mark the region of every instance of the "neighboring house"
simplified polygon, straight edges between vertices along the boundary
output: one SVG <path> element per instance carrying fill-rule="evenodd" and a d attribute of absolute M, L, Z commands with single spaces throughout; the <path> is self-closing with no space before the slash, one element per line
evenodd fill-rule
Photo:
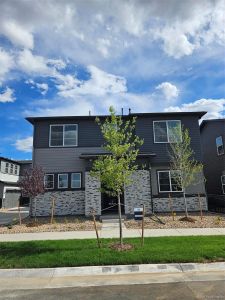
<path fill-rule="evenodd" d="M 30 160 L 19 161 L 8 159 L 9 158 L 0 157 L 0 199 L 1 207 L 4 208 L 10 208 L 18 206 L 18 202 L 20 198 L 21 194 L 20 189 L 18 186 L 18 182 L 20 177 L 23 172 L 23 170 L 31 167 L 32 161 Z"/>
<path fill-rule="evenodd" d="M 214 119 L 210 120 L 204 120 L 201 124 L 200 128 L 201 134 L 201 139 L 203 155 L 204 172 L 206 179 L 206 186 L 207 192 L 209 199 L 209 205 L 212 206 L 222 205 L 225 206 L 225 154 L 224 150 L 225 136 L 225 119 Z"/>
<path fill-rule="evenodd" d="M 116 200 L 100 192 L 100 182 L 89 175 L 93 160 L 100 155 L 104 155 L 104 151 L 101 147 L 104 142 L 99 126 L 95 123 L 95 116 L 71 116 L 69 117 L 30 117 L 26 119 L 34 126 L 33 153 L 33 164 L 42 167 L 45 173 L 45 179 L 46 193 L 37 197 L 37 215 L 41 216 L 50 215 L 52 198 L 55 197 L 55 215 L 61 215 L 76 214 L 89 216 L 93 208 L 97 215 L 109 212 L 117 212 L 116 205 L 109 210 L 105 208 L 116 204 Z M 147 213 L 170 211 L 169 193 L 173 199 L 173 208 L 177 211 L 184 211 L 184 204 L 182 192 L 177 190 L 170 168 L 169 143 L 173 136 L 173 131 L 176 126 L 183 126 L 189 129 L 192 145 L 195 155 L 195 159 L 201 162 L 202 158 L 200 140 L 199 120 L 206 112 L 183 112 L 175 113 L 170 112 L 166 113 L 144 113 L 130 114 L 122 118 L 137 117 L 136 128 L 136 135 L 145 140 L 141 148 L 137 160 L 140 165 L 140 169 L 133 174 L 133 183 L 125 188 L 123 199 L 123 214 L 132 215 L 134 208 L 145 204 Z M 207 210 L 207 203 L 203 179 L 200 184 L 190 186 L 187 190 L 188 207 L 191 212 L 199 209 L 198 193 L 202 198 L 203 209 Z M 34 206 L 30 211 L 34 215 Z M 106 116 L 100 116 L 103 121 Z M 141 167 L 144 163 L 145 169 Z"/>

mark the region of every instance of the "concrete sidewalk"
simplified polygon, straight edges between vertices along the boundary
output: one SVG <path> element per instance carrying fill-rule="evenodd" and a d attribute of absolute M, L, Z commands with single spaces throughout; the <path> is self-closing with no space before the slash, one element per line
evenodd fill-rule
<path fill-rule="evenodd" d="M 69 231 L 65 232 L 46 232 L 30 233 L 8 234 L 0 234 L 0 242 L 15 241 L 22 241 L 45 240 L 54 240 L 77 239 L 91 239 L 96 238 L 95 231 Z M 144 237 L 152 237 L 175 236 L 190 236 L 209 235 L 225 235 L 225 228 L 180 228 L 176 229 L 145 229 Z M 99 232 L 100 238 L 119 238 L 119 228 L 114 225 L 112 227 L 109 223 L 109 226 L 103 227 Z M 125 238 L 132 237 L 141 237 L 141 230 L 135 229 L 126 229 L 124 226 L 123 230 L 123 234 Z"/>

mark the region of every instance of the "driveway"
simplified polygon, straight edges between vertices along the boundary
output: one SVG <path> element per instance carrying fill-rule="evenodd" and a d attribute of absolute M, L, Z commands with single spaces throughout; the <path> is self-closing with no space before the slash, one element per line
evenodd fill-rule
<path fill-rule="evenodd" d="M 44 300 L 59 300 L 63 299 L 74 300 L 107 300 L 135 300 L 166 299 L 170 300 L 179 299 L 185 300 L 194 299 L 224 299 L 225 291 L 225 281 L 221 280 L 222 281 L 189 282 L 146 284 L 148 285 L 130 285 L 108 286 L 89 287 L 65 288 L 54 288 L 31 290 L 5 290 L 1 292 L 0 299 L 5 300 L 9 299 L 28 300 L 28 299 L 37 300 L 41 299 Z"/>
<path fill-rule="evenodd" d="M 18 210 L 16 209 L 14 210 L 0 211 L 0 225 L 6 225 L 11 224 L 11 223 L 19 220 Z M 29 207 L 25 207 L 21 208 L 21 215 L 22 219 L 27 218 L 25 217 L 29 216 Z"/>

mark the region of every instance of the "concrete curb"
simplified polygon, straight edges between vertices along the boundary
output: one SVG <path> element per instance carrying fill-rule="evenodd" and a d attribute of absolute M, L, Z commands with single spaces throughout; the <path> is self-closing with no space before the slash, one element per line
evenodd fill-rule
<path fill-rule="evenodd" d="M 178 273 L 201 272 L 213 272 L 220 271 L 225 272 L 225 262 L 218 262 L 214 263 L 208 263 L 204 264 L 198 263 L 164 264 L 152 264 L 130 265 L 124 265 L 102 266 L 96 266 L 60 268 L 51 268 L 29 269 L 0 269 L 0 278 L 55 278 L 62 277 L 81 276 L 104 275 L 110 275 L 139 274 L 167 273 Z"/>

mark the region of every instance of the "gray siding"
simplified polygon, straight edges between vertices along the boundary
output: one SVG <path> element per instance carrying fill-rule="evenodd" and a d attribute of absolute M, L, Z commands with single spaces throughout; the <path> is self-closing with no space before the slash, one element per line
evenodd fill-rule
<path fill-rule="evenodd" d="M 40 121 L 34 125 L 34 148 L 48 148 L 49 146 L 49 137 L 50 125 L 55 124 L 78 124 L 78 147 L 97 147 L 103 144 L 103 138 L 99 127 L 96 123 L 95 120 L 76 120 L 75 118 L 73 122 L 73 120 L 65 121 L 67 120 L 61 121 Z"/>
<path fill-rule="evenodd" d="M 216 121 L 206 122 L 201 131 L 201 139 L 203 154 L 204 171 L 206 179 L 206 186 L 208 194 L 214 194 L 221 195 L 222 193 L 221 176 L 225 170 L 225 155 L 218 156 L 217 154 L 216 141 L 216 137 L 221 136 L 223 137 L 224 148 L 225 146 L 225 120 L 220 120 Z"/>
<path fill-rule="evenodd" d="M 200 141 L 200 132 L 198 120 L 198 116 L 179 116 L 175 115 L 174 117 L 169 116 L 155 117 L 145 117 L 137 118 L 136 133 L 140 138 L 144 139 L 144 143 L 141 148 L 142 151 L 147 152 L 155 153 L 156 157 L 151 160 L 152 162 L 157 163 L 163 163 L 169 161 L 169 144 L 165 143 L 154 143 L 153 125 L 153 121 L 168 120 L 181 120 L 181 124 L 186 128 L 188 128 L 191 139 L 191 146 L 194 151 L 196 160 L 201 161 L 202 157 Z"/>
<path fill-rule="evenodd" d="M 200 133 L 198 120 L 198 116 L 194 115 L 188 115 L 190 116 L 182 115 L 178 115 L 170 116 L 165 115 L 161 116 L 139 116 L 137 119 L 136 130 L 136 134 L 140 137 L 144 139 L 144 143 L 140 150 L 145 152 L 156 153 L 156 157 L 152 161 L 156 163 L 160 161 L 160 163 L 169 161 L 169 157 L 168 153 L 169 149 L 169 144 L 162 144 L 154 143 L 153 126 L 153 121 L 162 120 L 181 120 L 182 125 L 189 130 L 191 138 L 192 147 L 195 153 L 195 158 L 201 162 L 202 157 L 201 154 L 200 137 Z M 99 127 L 96 123 L 94 119 L 87 119 L 81 120 L 76 118 L 73 120 L 63 120 L 57 121 L 57 119 L 53 121 L 39 121 L 35 124 L 34 129 L 34 148 L 49 148 L 49 132 L 50 124 L 69 124 L 74 123 L 78 124 L 78 147 L 72 147 L 70 148 L 91 147 L 99 147 L 104 144 L 104 141 Z"/>
<path fill-rule="evenodd" d="M 51 148 L 39 149 L 41 148 L 34 149 L 33 156 L 34 161 L 34 165 L 38 165 L 38 166 L 42 167 L 45 173 L 76 172 L 82 172 L 84 174 L 90 163 L 83 159 L 80 159 L 79 157 L 81 153 L 97 151 L 100 152 L 104 151 L 100 147 L 90 148 L 82 148 L 80 147 L 76 149 L 72 148 Z M 82 186 L 84 186 L 84 175 L 82 178 L 83 182 Z"/>

